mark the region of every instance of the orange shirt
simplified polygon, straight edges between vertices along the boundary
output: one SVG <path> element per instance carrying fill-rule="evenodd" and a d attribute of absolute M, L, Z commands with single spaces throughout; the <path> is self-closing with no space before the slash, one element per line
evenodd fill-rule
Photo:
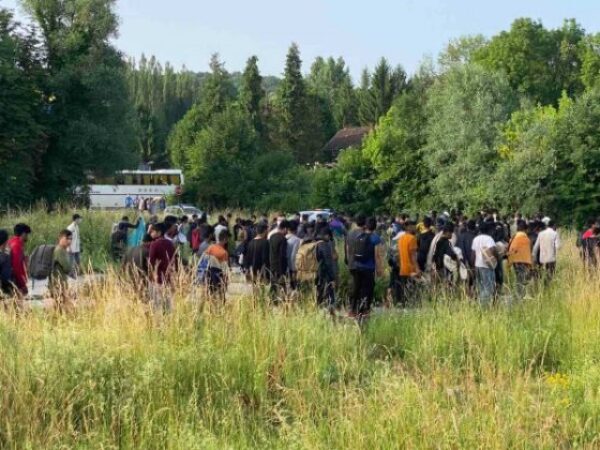
<path fill-rule="evenodd" d="M 518 263 L 532 265 L 532 253 L 531 249 L 530 240 L 525 232 L 517 232 L 511 242 L 508 251 L 508 261 L 510 265 Z"/>
<path fill-rule="evenodd" d="M 214 245 L 209 246 L 205 253 L 206 255 L 211 256 L 217 259 L 219 262 L 224 263 L 228 262 L 228 253 L 224 248 L 222 245 L 216 244 L 212 244 Z"/>
<path fill-rule="evenodd" d="M 417 243 L 417 239 L 415 235 L 409 233 L 405 233 L 398 239 L 398 250 L 400 270 L 400 276 L 409 276 L 417 271 L 417 267 L 413 262 L 413 255 L 416 260 Z"/>

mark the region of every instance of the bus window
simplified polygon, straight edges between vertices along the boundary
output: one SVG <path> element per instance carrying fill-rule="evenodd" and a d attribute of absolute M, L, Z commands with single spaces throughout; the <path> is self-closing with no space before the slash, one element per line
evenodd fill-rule
<path fill-rule="evenodd" d="M 100 185 L 116 185 L 114 177 L 104 176 L 100 176 L 94 178 L 93 184 Z"/>
<path fill-rule="evenodd" d="M 179 175 L 170 175 L 169 178 L 169 183 L 167 183 L 171 185 L 175 185 L 179 186 L 181 184 L 181 180 Z"/>
<path fill-rule="evenodd" d="M 125 182 L 125 176 L 121 174 L 117 174 L 115 177 L 115 185 L 123 185 Z"/>
<path fill-rule="evenodd" d="M 125 176 L 124 174 L 124 184 L 128 185 L 132 185 L 135 184 L 134 175 L 130 174 L 126 174 Z"/>
<path fill-rule="evenodd" d="M 152 176 L 149 174 L 143 174 L 142 177 L 142 185 L 147 186 L 152 184 Z"/>

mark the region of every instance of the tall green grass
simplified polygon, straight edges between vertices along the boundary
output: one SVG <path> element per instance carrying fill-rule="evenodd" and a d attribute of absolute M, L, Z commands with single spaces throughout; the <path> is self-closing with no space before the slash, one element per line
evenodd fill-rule
<path fill-rule="evenodd" d="M 293 305 L 270 306 L 263 298 L 235 298 L 223 305 L 196 296 L 184 280 L 177 290 L 175 311 L 167 316 L 153 316 L 147 309 L 132 286 L 110 270 L 105 280 L 81 293 L 77 310 L 61 315 L 53 312 L 1 313 L 0 323 L 0 448 L 135 448 L 154 449 L 295 448 L 351 449 L 398 448 L 599 448 L 600 435 L 600 273 L 585 273 L 570 243 L 561 252 L 559 275 L 549 288 L 538 290 L 532 300 L 482 311 L 470 301 L 457 296 L 428 302 L 410 312 L 387 311 L 375 315 L 363 329 L 348 320 L 332 320 L 307 297 Z"/>

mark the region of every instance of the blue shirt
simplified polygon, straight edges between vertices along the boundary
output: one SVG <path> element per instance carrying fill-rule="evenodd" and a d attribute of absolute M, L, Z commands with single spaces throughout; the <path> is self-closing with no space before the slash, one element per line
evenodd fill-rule
<path fill-rule="evenodd" d="M 369 271 L 375 271 L 376 268 L 375 253 L 374 251 L 372 259 L 365 262 L 353 261 L 354 269 L 358 270 Z M 371 242 L 374 247 L 382 243 L 381 237 L 375 233 L 371 233 L 370 236 Z"/>

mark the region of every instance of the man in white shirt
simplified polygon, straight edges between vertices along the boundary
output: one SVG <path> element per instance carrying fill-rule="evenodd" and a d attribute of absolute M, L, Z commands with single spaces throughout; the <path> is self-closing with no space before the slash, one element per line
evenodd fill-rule
<path fill-rule="evenodd" d="M 72 222 L 67 228 L 72 234 L 72 240 L 70 245 L 68 251 L 70 257 L 71 263 L 75 269 L 79 269 L 81 264 L 81 260 L 80 256 L 81 252 L 81 240 L 79 228 L 82 218 L 79 214 L 74 214 L 72 217 Z"/>
<path fill-rule="evenodd" d="M 477 285 L 478 289 L 479 302 L 482 307 L 487 307 L 491 306 L 495 294 L 496 286 L 495 268 L 498 263 L 498 256 L 495 242 L 491 235 L 495 227 L 494 223 L 490 222 L 483 222 L 480 227 L 480 234 L 474 238 L 471 250 L 472 250 L 471 261 L 476 270 Z"/>
<path fill-rule="evenodd" d="M 547 227 L 539 233 L 533 249 L 533 261 L 541 266 L 545 274 L 544 278 L 547 283 L 552 279 L 555 273 L 558 249 L 560 248 L 560 240 L 557 232 L 555 223 L 553 221 L 549 221 Z"/>

